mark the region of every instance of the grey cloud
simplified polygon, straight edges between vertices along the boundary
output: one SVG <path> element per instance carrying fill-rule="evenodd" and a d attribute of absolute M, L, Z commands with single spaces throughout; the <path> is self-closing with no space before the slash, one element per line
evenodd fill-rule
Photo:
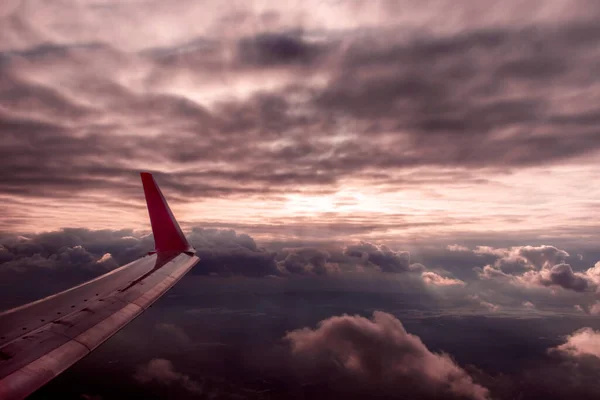
<path fill-rule="evenodd" d="M 300 357 L 305 356 L 323 360 L 332 360 L 352 377 L 376 385 L 379 394 L 386 393 L 401 392 L 410 397 L 421 396 L 452 398 L 488 399 L 488 390 L 473 381 L 470 375 L 455 363 L 448 354 L 431 352 L 417 336 L 407 333 L 401 322 L 392 315 L 379 311 L 375 311 L 371 320 L 363 317 L 346 315 L 334 317 L 321 321 L 316 329 L 305 328 L 286 333 L 285 339 L 290 342 L 293 353 Z"/>
<path fill-rule="evenodd" d="M 384 272 L 392 272 L 396 273 L 403 272 L 407 272 L 411 270 L 410 261 L 410 256 L 408 252 L 397 252 L 384 245 L 377 245 L 367 242 L 360 242 L 360 244 L 350 245 L 345 248 L 344 253 L 346 255 L 360 259 L 363 264 L 367 266 L 374 266 Z"/>
<path fill-rule="evenodd" d="M 446 252 L 450 254 L 465 254 L 463 259 L 450 258 L 445 263 L 443 254 L 433 250 L 415 252 L 416 262 L 412 262 L 410 253 L 378 244 L 366 242 L 343 245 L 342 243 L 315 243 L 311 246 L 296 245 L 260 247 L 251 236 L 228 229 L 212 229 L 194 228 L 187 236 L 199 255 L 201 260 L 189 274 L 193 275 L 230 277 L 239 276 L 258 278 L 275 276 L 289 278 L 291 286 L 295 281 L 317 276 L 325 283 L 344 285 L 350 282 L 357 287 L 368 287 L 386 278 L 390 287 L 399 287 L 426 297 L 441 299 L 446 304 L 473 311 L 472 304 L 478 305 L 477 309 L 502 310 L 521 306 L 524 301 L 534 302 L 540 310 L 553 307 L 573 310 L 574 304 L 582 304 L 587 311 L 594 300 L 589 298 L 600 281 L 599 266 L 593 267 L 583 272 L 574 272 L 565 264 L 553 269 L 538 270 L 533 267 L 525 272 L 504 272 L 492 264 L 479 269 L 474 275 L 470 270 L 470 263 L 487 259 L 471 252 Z M 153 248 L 152 236 L 129 230 L 114 231 L 110 230 L 64 229 L 59 231 L 24 236 L 8 235 L 0 238 L 0 269 L 2 289 L 12 300 L 1 307 L 10 307 L 60 291 L 138 258 Z M 567 290 L 552 294 L 546 287 L 563 288 Z M 510 252 L 509 249 L 486 249 L 495 252 Z M 481 297 L 475 300 L 468 298 L 476 295 Z M 562 254 L 558 248 L 555 254 Z"/>
<path fill-rule="evenodd" d="M 341 271 L 337 263 L 332 263 L 330 254 L 326 251 L 315 248 L 285 248 L 277 254 L 282 260 L 278 262 L 278 267 L 283 271 L 295 274 L 307 274 L 326 275 Z"/>
<path fill-rule="evenodd" d="M 565 261 L 569 255 L 566 251 L 557 248 L 553 246 L 542 245 L 540 246 L 517 246 L 506 249 L 497 249 L 485 246 L 479 246 L 473 251 L 477 254 L 497 257 L 493 264 L 495 268 L 507 274 L 517 274 L 532 270 L 549 269 L 556 265 Z"/>
<path fill-rule="evenodd" d="M 574 272 L 570 264 L 564 262 L 570 257 L 569 253 L 553 246 L 544 245 L 540 246 L 518 246 L 506 249 L 497 249 L 485 246 L 480 246 L 473 251 L 478 254 L 485 254 L 497 257 L 493 265 L 489 264 L 481 268 L 474 268 L 481 279 L 497 280 L 517 285 L 525 285 L 532 284 L 546 286 L 558 286 L 564 289 L 579 292 L 594 290 L 598 284 L 596 269 L 593 267 L 584 272 Z"/>
<path fill-rule="evenodd" d="M 9 237 L 2 239 L 3 247 L 13 254 L 15 258 L 22 257 L 30 257 L 38 254 L 46 258 L 56 254 L 64 249 L 77 247 L 87 250 L 97 258 L 101 258 L 103 254 L 110 253 L 120 263 L 127 263 L 152 249 L 152 236 L 142 236 L 130 229 L 116 230 L 91 230 L 83 228 L 66 228 L 61 230 L 41 233 L 36 235 Z"/>
<path fill-rule="evenodd" d="M 410 264 L 410 254 L 405 251 L 395 251 L 386 246 L 365 242 L 343 246 L 339 244 L 323 244 L 313 247 L 303 246 L 278 248 L 274 252 L 259 246 L 249 234 L 239 233 L 232 229 L 195 228 L 186 236 L 201 259 L 191 274 L 208 275 L 264 277 L 269 276 L 312 275 L 334 275 L 341 272 L 366 272 L 378 271 L 394 273 L 410 272 L 418 275 L 428 270 L 424 265 L 417 263 Z M 35 267 L 64 271 L 74 269 L 98 273 L 132 261 L 153 249 L 153 235 L 144 235 L 130 229 L 118 230 L 92 230 L 80 228 L 66 228 L 61 230 L 26 236 L 8 235 L 0 239 L 0 270 L 24 273 Z M 436 272 L 434 278 L 437 283 L 450 282 L 451 278 L 444 277 Z"/>
<path fill-rule="evenodd" d="M 189 236 L 189 241 L 196 250 L 200 260 L 192 273 L 207 275 L 209 274 L 250 276 L 257 277 L 280 274 L 275 259 L 277 253 L 258 248 L 253 239 L 245 234 L 238 234 L 232 230 L 223 230 L 194 228 Z"/>
<path fill-rule="evenodd" d="M 568 264 L 558 264 L 551 268 L 550 273 L 548 278 L 541 277 L 540 282 L 545 286 L 556 285 L 563 287 L 561 288 L 572 290 L 578 292 L 589 290 L 590 282 L 582 275 L 574 273 L 570 265 Z"/>
<path fill-rule="evenodd" d="M 548 268 L 563 262 L 570 255 L 565 251 L 552 246 L 543 245 L 545 246 L 525 246 L 518 248 L 518 255 L 522 257 L 539 269 L 544 268 Z"/>

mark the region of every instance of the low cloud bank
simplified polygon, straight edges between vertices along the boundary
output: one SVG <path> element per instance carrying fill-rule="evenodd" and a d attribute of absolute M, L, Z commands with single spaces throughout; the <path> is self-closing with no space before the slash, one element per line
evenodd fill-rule
<path fill-rule="evenodd" d="M 395 274 L 410 273 L 418 277 L 421 273 L 424 282 L 433 286 L 462 285 L 462 281 L 427 270 L 421 263 L 410 263 L 410 254 L 405 251 L 395 251 L 386 246 L 365 242 L 349 245 L 342 249 L 322 249 L 314 247 L 292 247 L 273 252 L 258 246 L 251 236 L 232 230 L 195 228 L 187 236 L 201 260 L 191 273 L 205 275 L 262 277 L 269 276 L 316 275 L 334 275 L 344 272 L 378 272 Z M 0 270 L 27 273 L 40 268 L 59 271 L 80 268 L 95 273 L 100 273 L 136 259 L 154 248 L 152 235 L 141 235 L 131 230 L 110 231 L 112 230 L 62 229 L 63 230 L 27 236 L 6 237 L 0 241 Z"/>

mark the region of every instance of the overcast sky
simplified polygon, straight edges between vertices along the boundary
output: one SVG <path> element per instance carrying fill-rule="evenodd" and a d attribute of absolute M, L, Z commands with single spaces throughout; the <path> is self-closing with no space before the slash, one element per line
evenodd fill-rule
<path fill-rule="evenodd" d="M 148 229 L 138 171 L 153 171 L 183 226 L 229 227 L 252 234 L 258 241 L 367 239 L 383 242 L 480 241 L 495 238 L 519 241 L 592 243 L 599 232 L 600 185 L 594 183 L 600 175 L 600 46 L 600 7 L 597 1 L 298 1 L 294 2 L 106 1 L 7 1 L 0 5 L 0 198 L 3 204 L 2 232 L 40 232 L 64 227 Z"/>

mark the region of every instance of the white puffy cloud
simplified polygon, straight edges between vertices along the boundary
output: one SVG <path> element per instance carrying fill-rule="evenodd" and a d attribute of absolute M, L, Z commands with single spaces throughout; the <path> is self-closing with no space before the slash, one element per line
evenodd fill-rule
<path fill-rule="evenodd" d="M 574 357 L 589 356 L 600 358 L 600 332 L 588 327 L 586 327 L 576 331 L 570 335 L 567 335 L 566 342 L 550 350 L 552 350 Z"/>

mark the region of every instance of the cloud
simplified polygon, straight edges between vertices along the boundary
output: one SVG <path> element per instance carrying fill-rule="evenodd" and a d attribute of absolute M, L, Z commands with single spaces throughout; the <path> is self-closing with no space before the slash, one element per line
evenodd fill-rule
<path fill-rule="evenodd" d="M 145 236 L 134 237 L 134 232 L 130 230 L 92 230 L 76 228 L 66 228 L 61 230 L 25 236 L 9 236 L 2 239 L 2 246 L 0 250 L 0 269 L 24 272 L 30 268 L 35 268 L 69 270 L 79 269 L 94 272 L 104 272 L 131 261 L 139 257 L 151 249 L 153 238 Z"/>
<path fill-rule="evenodd" d="M 31 256 L 38 254 L 47 257 L 56 253 L 64 247 L 80 247 L 89 251 L 101 259 L 107 252 L 120 263 L 127 262 L 152 249 L 152 237 L 140 234 L 130 229 L 114 230 L 93 230 L 82 228 L 64 228 L 64 229 L 25 236 L 21 235 L 11 235 L 0 239 L 4 248 L 15 256 Z"/>
<path fill-rule="evenodd" d="M 600 332 L 587 327 L 576 331 L 570 335 L 567 335 L 566 342 L 551 350 L 574 357 L 592 356 L 600 359 Z"/>
<path fill-rule="evenodd" d="M 465 252 L 469 251 L 469 248 L 467 247 L 456 244 L 452 245 L 448 245 L 447 248 L 449 250 L 455 252 Z"/>
<path fill-rule="evenodd" d="M 466 286 L 465 282 L 456 278 L 444 277 L 434 272 L 430 271 L 426 271 L 421 274 L 423 281 L 427 284 L 435 286 Z"/>
<path fill-rule="evenodd" d="M 193 394 L 200 395 L 204 393 L 201 384 L 191 379 L 189 376 L 176 371 L 172 362 L 166 359 L 153 359 L 146 364 L 139 366 L 135 372 L 134 379 L 143 384 L 154 383 L 167 386 L 178 386 Z"/>
<path fill-rule="evenodd" d="M 213 229 L 194 228 L 188 238 L 200 258 L 199 262 L 192 273 L 205 275 L 216 274 L 224 276 L 230 276 L 235 275 L 255 277 L 274 276 L 282 275 L 282 271 L 278 265 L 276 258 L 278 252 L 272 252 L 258 247 L 253 238 L 245 234 L 239 234 L 230 229 L 221 230 Z M 297 269 L 291 268 L 288 272 L 293 274 L 306 272 L 301 268 Z"/>
<path fill-rule="evenodd" d="M 541 310 L 557 307 L 571 310 L 577 303 L 589 314 L 595 299 L 591 299 L 600 280 L 597 265 L 581 272 L 576 272 L 562 264 L 548 268 L 551 263 L 562 259 L 563 250 L 540 246 L 536 250 L 531 246 L 523 246 L 482 250 L 474 246 L 474 250 L 457 252 L 432 246 L 421 249 L 412 249 L 414 255 L 379 243 L 368 242 L 336 243 L 315 243 L 309 246 L 298 244 L 262 247 L 249 235 L 230 229 L 195 228 L 186 235 L 201 259 L 189 275 L 252 278 L 277 277 L 293 280 L 301 277 L 319 276 L 324 284 L 349 285 L 354 288 L 375 286 L 381 279 L 391 279 L 385 285 L 442 300 L 446 304 L 477 313 L 517 307 L 522 308 L 524 302 L 532 302 Z M 57 231 L 23 235 L 6 235 L 0 238 L 0 273 L 3 277 L 1 286 L 10 301 L 0 306 L 7 308 L 63 290 L 139 258 L 153 248 L 153 236 L 130 230 L 95 230 L 69 228 Z M 497 259 L 521 259 L 522 272 L 504 273 L 501 268 L 505 265 Z M 559 254 L 559 257 L 538 258 L 536 262 L 544 268 L 537 270 L 529 253 Z M 474 272 L 467 267 L 483 262 L 491 262 Z M 577 294 L 578 298 L 556 291 L 556 288 Z M 521 248 L 529 250 L 528 259 L 521 255 Z M 22 293 L 23 284 L 28 286 L 28 293 Z M 412 258 L 421 262 L 411 262 Z"/>
<path fill-rule="evenodd" d="M 282 271 L 289 273 L 303 275 L 307 274 L 326 275 L 340 271 L 339 264 L 330 262 L 331 257 L 329 253 L 323 250 L 305 247 L 306 248 L 285 248 L 278 253 L 278 258 L 284 258 L 277 262 L 278 268 Z"/>
<path fill-rule="evenodd" d="M 533 303 L 529 301 L 526 301 L 522 303 L 523 307 L 529 309 L 536 309 L 535 304 L 533 304 Z"/>
<path fill-rule="evenodd" d="M 587 290 L 590 282 L 587 280 L 585 275 L 574 273 L 570 265 L 568 264 L 559 264 L 552 267 L 548 273 L 542 272 L 539 278 L 541 284 L 547 286 L 556 285 L 560 287 L 578 292 L 582 292 Z"/>
<path fill-rule="evenodd" d="M 118 265 L 109 253 L 106 253 L 100 258 L 89 252 L 81 246 L 75 246 L 73 247 L 62 247 L 58 252 L 45 257 L 38 253 L 28 256 L 16 256 L 12 259 L 1 264 L 1 269 L 6 271 L 25 272 L 31 269 L 39 268 L 39 269 L 68 271 L 73 269 L 88 270 L 91 272 L 106 272 L 114 268 Z"/>
<path fill-rule="evenodd" d="M 569 255 L 566 251 L 557 248 L 553 246 L 544 245 L 540 246 L 517 246 L 506 249 L 501 248 L 497 249 L 486 246 L 478 246 L 473 253 L 484 255 L 491 255 L 499 257 L 494 264 L 494 267 L 506 273 L 521 272 L 533 269 L 547 269 L 557 264 L 564 262 Z"/>
<path fill-rule="evenodd" d="M 487 399 L 489 395 L 487 389 L 473 382 L 472 378 L 445 353 L 432 353 L 417 336 L 407 333 L 401 322 L 392 315 L 375 310 L 371 319 L 358 316 L 342 315 L 321 321 L 316 329 L 304 328 L 286 333 L 285 339 L 290 343 L 293 353 L 299 356 L 320 357 L 330 357 L 346 371 L 357 378 L 370 382 L 382 390 L 400 391 L 407 393 L 443 396 L 447 398 Z"/>
<path fill-rule="evenodd" d="M 542 245 L 537 247 L 533 246 L 524 246 L 516 248 L 513 248 L 513 253 L 516 249 L 516 255 L 523 258 L 534 266 L 539 269 L 546 268 L 563 262 L 570 254 L 553 246 Z"/>
<path fill-rule="evenodd" d="M 26 236 L 8 236 L 3 239 L 0 251 L 0 271 L 31 272 L 34 267 L 48 270 L 67 271 L 87 270 L 94 273 L 101 273 L 135 260 L 154 248 L 152 235 L 143 235 L 132 230 L 95 230 L 66 228 L 62 230 Z M 266 276 L 280 273 L 275 261 L 276 253 L 259 248 L 251 237 L 245 234 L 238 234 L 232 230 L 222 230 L 195 228 L 188 236 L 189 241 L 196 249 L 201 259 L 193 273 L 204 274 L 216 273 L 224 275 Z"/>
<path fill-rule="evenodd" d="M 569 256 L 567 252 L 552 246 L 542 245 L 544 246 L 519 246 L 508 249 L 496 249 L 489 247 L 478 247 L 474 252 L 481 254 L 493 255 L 497 258 L 493 264 L 476 269 L 481 279 L 496 280 L 502 281 L 516 285 L 539 285 L 549 287 L 557 286 L 567 290 L 578 292 L 595 291 L 600 281 L 600 269 L 597 265 L 582 272 L 574 272 L 570 264 L 565 262 Z"/>
<path fill-rule="evenodd" d="M 427 268 L 420 264 L 409 265 L 409 253 L 392 251 L 385 246 L 366 243 L 346 247 L 346 253 L 340 247 L 333 247 L 330 251 L 314 247 L 285 247 L 274 252 L 258 246 L 252 236 L 230 229 L 213 229 L 195 227 L 187 236 L 190 243 L 196 250 L 200 260 L 191 273 L 199 275 L 242 276 L 252 277 L 310 275 L 332 275 L 342 272 L 358 271 L 366 266 L 366 271 L 421 272 Z M 8 235 L 0 239 L 0 271 L 12 271 L 18 273 L 34 273 L 34 269 L 54 270 L 58 272 L 85 271 L 92 275 L 104 272 L 137 259 L 153 249 L 153 237 L 130 230 L 97 230 L 66 228 L 62 230 L 24 236 Z M 356 257 L 358 249 L 369 251 L 364 257 Z M 348 254 L 348 248 L 354 249 Z"/>
<path fill-rule="evenodd" d="M 597 315 L 600 314 L 600 301 L 597 301 L 590 307 L 589 312 L 589 313 L 593 315 Z"/>
<path fill-rule="evenodd" d="M 406 272 L 410 271 L 410 256 L 408 252 L 401 252 L 395 251 L 384 245 L 378 245 L 367 242 L 360 242 L 359 244 L 347 246 L 344 251 L 344 254 L 349 256 L 358 258 L 363 265 L 377 268 L 384 272 L 394 272 L 392 273 Z"/>
<path fill-rule="evenodd" d="M 490 302 L 483 299 L 478 295 L 468 295 L 467 298 L 474 303 L 488 310 L 488 311 L 495 312 L 499 310 L 500 310 L 500 306 L 496 304 Z"/>

